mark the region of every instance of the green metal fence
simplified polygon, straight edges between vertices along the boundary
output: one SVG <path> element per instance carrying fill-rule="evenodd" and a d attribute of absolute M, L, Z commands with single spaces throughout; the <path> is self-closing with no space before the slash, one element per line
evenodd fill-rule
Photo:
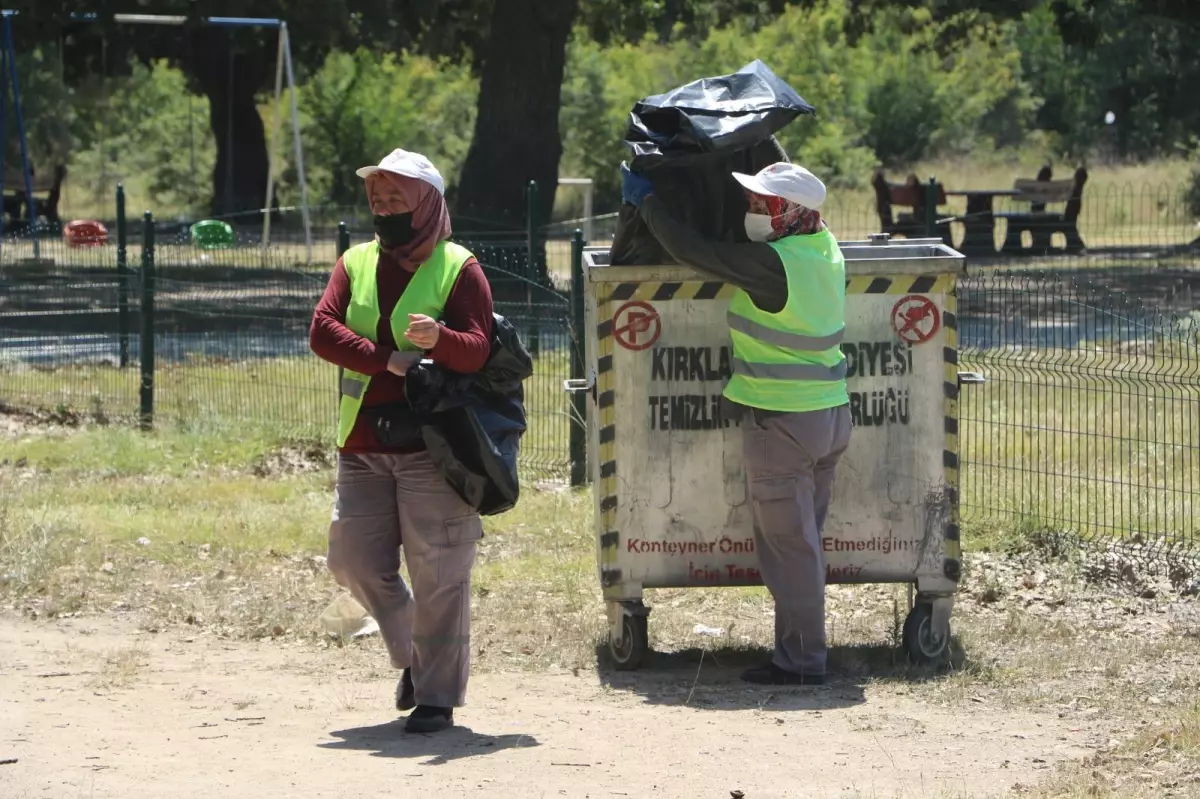
<path fill-rule="evenodd" d="M 1088 199 L 1083 208 L 1104 223 L 1079 223 L 1088 250 L 1080 254 L 972 257 L 959 288 L 961 367 L 982 373 L 986 381 L 963 389 L 960 407 L 963 518 L 965 525 L 1087 540 L 1166 562 L 1182 553 L 1200 554 L 1200 258 L 1192 228 L 1151 188 Z M 311 315 L 339 251 L 371 235 L 368 217 L 347 215 L 342 224 L 321 227 L 330 240 L 317 263 L 304 263 L 286 246 L 201 250 L 186 240 L 187 224 L 134 218 L 116 224 L 109 246 L 71 249 L 58 237 L 42 238 L 37 261 L 27 240 L 0 241 L 0 403 L 21 408 L 61 409 L 121 422 L 235 430 L 240 426 L 274 429 L 282 435 L 331 441 L 336 410 L 336 369 L 311 355 L 307 341 Z M 493 284 L 497 311 L 512 319 L 537 357 L 537 373 L 526 386 L 530 428 L 523 442 L 523 467 L 529 479 L 582 483 L 586 479 L 585 397 L 563 393 L 563 380 L 583 377 L 581 235 L 534 222 L 522 230 L 464 230 L 457 237 L 475 252 Z M 879 228 L 835 203 L 822 210 L 839 237 L 860 237 Z"/>
<path fill-rule="evenodd" d="M 1181 555 L 1200 556 L 1200 321 L 1193 298 L 1200 283 L 1200 252 L 1186 266 L 1161 267 L 1147 273 L 1119 270 L 1111 275 L 1009 271 L 968 276 L 958 285 L 960 368 L 982 374 L 985 382 L 962 387 L 959 405 L 962 516 L 965 524 L 1079 543 L 1114 544 L 1149 561 L 1170 562 Z"/>
<path fill-rule="evenodd" d="M 335 232 L 338 249 L 327 262 L 310 266 L 291 263 L 291 255 L 253 246 L 205 249 L 190 242 L 184 225 L 156 223 L 149 213 L 135 223 L 119 214 L 112 247 L 72 248 L 56 237 L 43 237 L 36 261 L 27 240 L 9 240 L 0 251 L 0 403 L 19 408 L 61 409 L 149 427 L 164 424 L 220 430 L 253 427 L 292 437 L 331 440 L 336 418 L 336 368 L 311 355 L 307 342 L 311 318 L 338 252 L 372 234 L 343 223 Z M 571 452 L 582 458 L 580 426 L 571 422 L 577 411 L 562 387 L 577 360 L 570 291 L 548 284 L 531 254 L 528 235 L 460 240 L 475 253 L 493 288 L 495 310 L 513 322 L 536 359 L 535 375 L 524 386 L 529 429 L 522 446 L 522 468 L 532 480 L 565 480 L 583 473 L 579 463 L 572 469 Z"/>

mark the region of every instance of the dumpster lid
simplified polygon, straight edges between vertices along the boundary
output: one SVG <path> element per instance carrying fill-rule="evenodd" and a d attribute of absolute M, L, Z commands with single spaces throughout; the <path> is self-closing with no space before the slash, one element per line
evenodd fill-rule
<path fill-rule="evenodd" d="M 963 255 L 937 238 L 891 240 L 884 234 L 875 234 L 866 240 L 848 240 L 838 242 L 846 262 L 847 275 L 854 276 L 916 274 L 951 274 L 963 270 L 965 262 Z M 659 265 L 610 265 L 608 247 L 585 247 L 584 258 L 590 281 L 684 280 L 705 279 L 703 275 L 689 267 L 677 264 Z"/>

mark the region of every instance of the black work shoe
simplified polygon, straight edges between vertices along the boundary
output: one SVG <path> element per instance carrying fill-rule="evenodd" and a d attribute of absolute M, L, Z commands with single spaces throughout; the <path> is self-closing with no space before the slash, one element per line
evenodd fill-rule
<path fill-rule="evenodd" d="M 415 706 L 415 693 L 410 668 L 405 668 L 396 691 L 396 709 L 402 712 L 412 710 Z"/>
<path fill-rule="evenodd" d="M 405 728 L 407 732 L 418 733 L 431 733 L 453 728 L 453 708 L 445 708 L 419 704 L 408 718 Z"/>
<path fill-rule="evenodd" d="M 766 685 L 801 685 L 810 686 L 823 685 L 825 681 L 825 674 L 804 674 L 792 672 L 781 668 L 771 662 L 761 666 L 748 669 L 741 675 L 743 680 L 752 683 Z"/>

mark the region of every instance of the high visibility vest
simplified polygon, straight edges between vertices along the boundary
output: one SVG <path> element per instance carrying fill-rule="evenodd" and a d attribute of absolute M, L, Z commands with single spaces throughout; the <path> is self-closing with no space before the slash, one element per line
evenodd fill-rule
<path fill-rule="evenodd" d="M 441 318 L 447 300 L 464 265 L 473 256 L 468 250 L 456 244 L 444 241 L 438 245 L 428 260 L 417 269 L 391 314 L 390 325 L 398 349 L 411 351 L 419 349 L 405 338 L 409 314 L 423 314 L 435 319 Z M 369 242 L 351 248 L 343 255 L 343 264 L 350 281 L 351 295 L 344 322 L 351 331 L 373 342 L 377 342 L 377 326 L 382 315 L 379 304 L 376 274 L 380 251 L 378 242 Z M 372 377 L 344 368 L 339 379 L 341 393 L 337 442 L 339 447 L 344 445 L 352 430 Z"/>
<path fill-rule="evenodd" d="M 733 350 L 733 374 L 723 392 L 728 399 L 750 407 L 771 411 L 800 412 L 836 407 L 848 403 L 845 357 L 841 349 L 845 323 L 845 260 L 832 233 L 827 229 L 815 234 L 790 236 L 769 244 L 781 258 L 786 274 L 788 293 L 787 305 L 778 313 L 767 313 L 756 306 L 746 292 L 739 289 L 732 298 L 728 314 Z"/>

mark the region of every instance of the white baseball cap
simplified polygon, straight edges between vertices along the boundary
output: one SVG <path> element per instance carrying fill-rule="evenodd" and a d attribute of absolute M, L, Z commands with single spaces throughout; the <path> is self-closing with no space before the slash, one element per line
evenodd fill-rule
<path fill-rule="evenodd" d="M 384 171 L 425 181 L 435 187 L 439 193 L 444 195 L 444 182 L 440 173 L 427 157 L 418 153 L 410 152 L 398 148 L 385 157 L 377 166 L 369 166 L 358 169 L 355 174 L 361 178 L 365 178 L 380 171 Z"/>
<path fill-rule="evenodd" d="M 791 163 L 779 162 L 765 167 L 755 175 L 750 175 L 734 172 L 733 177 L 746 189 L 757 194 L 777 196 L 813 210 L 819 209 L 826 199 L 826 188 L 822 181 L 805 168 Z"/>

